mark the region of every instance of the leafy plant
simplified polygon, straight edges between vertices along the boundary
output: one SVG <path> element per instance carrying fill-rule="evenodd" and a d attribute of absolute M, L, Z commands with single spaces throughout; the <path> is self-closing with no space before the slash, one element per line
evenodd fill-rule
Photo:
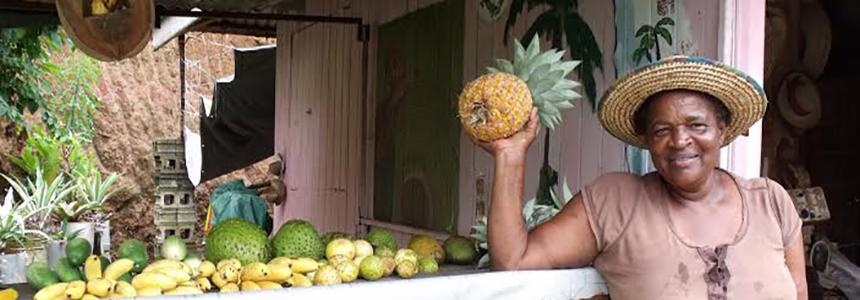
<path fill-rule="evenodd" d="M 646 24 L 638 29 L 635 36 L 640 38 L 640 45 L 634 52 L 633 57 L 633 61 L 638 64 L 645 57 L 649 63 L 662 58 L 659 43 L 659 37 L 661 37 L 665 40 L 667 44 L 672 45 L 673 41 L 671 33 L 665 26 L 674 26 L 675 24 L 674 20 L 668 16 L 661 19 L 653 26 Z M 651 53 L 652 49 L 655 49 L 655 56 L 652 57 Z"/>
<path fill-rule="evenodd" d="M 57 137 L 48 135 L 41 127 L 35 126 L 28 130 L 29 133 L 24 147 L 19 156 L 15 156 L 7 155 L 8 160 L 19 167 L 30 177 L 35 177 L 37 172 L 48 181 L 52 181 L 63 171 L 63 156 L 64 142 Z"/>
<path fill-rule="evenodd" d="M 97 212 L 101 211 L 105 203 L 116 193 L 123 189 L 115 187 L 120 177 L 118 173 L 113 173 L 105 177 L 97 170 L 88 174 L 77 174 L 78 178 L 77 180 L 78 196 L 72 201 L 68 201 L 59 205 L 58 215 L 65 220 L 72 221 L 78 221 L 83 214 L 89 212 Z"/>
<path fill-rule="evenodd" d="M 558 197 L 553 189 L 550 190 L 551 197 L 552 201 L 550 205 L 539 204 L 535 197 L 525 202 L 523 209 L 523 217 L 528 231 L 530 231 L 539 225 L 545 222 L 557 214 L 567 203 L 574 196 L 565 180 L 563 180 L 562 189 L 562 197 Z M 478 263 L 478 268 L 485 268 L 489 266 L 490 256 L 488 245 L 487 228 L 488 221 L 486 215 L 473 226 L 473 233 L 471 236 L 477 241 L 479 248 L 485 250 L 486 254 L 482 256 Z"/>
<path fill-rule="evenodd" d="M 94 59 L 70 47 L 66 47 L 62 57 L 54 57 L 54 63 L 57 67 L 57 72 L 45 73 L 42 79 L 50 84 L 50 89 L 45 93 L 46 101 L 42 120 L 55 136 L 73 138 L 87 143 L 92 140 L 92 135 L 95 129 L 94 116 L 100 103 L 94 88 L 101 78 L 101 70 Z"/>
<path fill-rule="evenodd" d="M 39 28 L 18 28 L 0 29 L 0 117 L 18 124 L 23 124 L 25 112 L 41 113 L 41 117 L 50 132 L 59 137 L 71 135 L 89 142 L 94 128 L 93 117 L 99 102 L 94 88 L 101 75 L 100 69 L 94 60 L 74 49 L 74 45 L 62 31 L 58 31 L 56 27 L 43 27 Z"/>
<path fill-rule="evenodd" d="M 43 94 L 47 84 L 40 80 L 44 74 L 58 72 L 57 66 L 49 62 L 50 50 L 58 50 L 64 42 L 55 27 L 42 27 L 38 28 L 16 28 L 0 29 L 0 117 L 19 123 L 23 122 L 24 111 L 34 113 L 40 108 L 44 107 L 46 99 Z"/>
<path fill-rule="evenodd" d="M 29 209 L 32 205 L 28 199 L 23 199 L 18 203 L 15 202 L 12 189 L 8 189 L 1 207 L 0 205 L 0 251 L 6 248 L 8 242 L 13 241 L 19 244 L 24 244 L 28 234 L 46 236 L 41 230 L 33 230 L 27 229 L 26 220 L 30 219 L 48 209 L 47 207 L 36 210 Z"/>
<path fill-rule="evenodd" d="M 60 203 L 74 191 L 75 186 L 66 181 L 64 176 L 60 175 L 49 182 L 43 177 L 41 171 L 37 171 L 34 179 L 28 178 L 23 182 L 15 178 L 0 174 L 10 185 L 24 203 L 21 207 L 23 214 L 30 216 L 24 221 L 34 223 L 36 228 L 40 230 L 44 229 L 50 218 L 51 213 L 56 207 Z"/>

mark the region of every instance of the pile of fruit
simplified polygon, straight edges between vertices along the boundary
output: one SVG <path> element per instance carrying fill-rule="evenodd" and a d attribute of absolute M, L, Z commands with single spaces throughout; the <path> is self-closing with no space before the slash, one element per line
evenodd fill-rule
<path fill-rule="evenodd" d="M 85 239 L 73 239 L 67 244 L 66 257 L 61 259 L 53 270 L 43 263 L 33 263 L 28 268 L 28 283 L 39 290 L 34 299 L 88 299 L 201 294 L 208 291 L 233 292 L 340 284 L 360 280 L 375 281 L 395 274 L 401 278 L 411 278 L 421 273 L 428 274 L 437 273 L 440 263 L 472 264 L 477 256 L 474 242 L 466 238 L 454 236 L 445 241 L 444 246 L 432 237 L 421 235 L 413 236 L 407 248 L 399 248 L 397 240 L 390 231 L 379 229 L 372 230 L 362 239 L 355 239 L 348 234 L 332 232 L 321 237 L 311 223 L 301 220 L 293 220 L 284 224 L 271 240 L 255 225 L 240 219 L 230 219 L 216 225 L 206 238 L 205 261 L 193 253 L 189 254 L 185 242 L 175 237 L 168 237 L 160 247 L 160 257 L 151 263 L 144 244 L 137 240 L 128 240 L 122 243 L 118 252 L 118 259 L 112 262 L 103 257 L 91 254 L 91 247 Z"/>

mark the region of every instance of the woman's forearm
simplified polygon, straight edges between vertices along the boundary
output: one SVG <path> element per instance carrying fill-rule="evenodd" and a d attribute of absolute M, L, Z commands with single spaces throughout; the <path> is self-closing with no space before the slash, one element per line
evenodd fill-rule
<path fill-rule="evenodd" d="M 527 247 L 527 233 L 522 215 L 523 203 L 523 187 L 525 163 L 525 153 L 498 154 L 495 161 L 495 171 L 492 190 L 492 200 L 490 206 L 488 220 L 488 247 L 491 253 L 491 265 L 493 269 L 501 269 L 506 270 L 517 269 Z"/>

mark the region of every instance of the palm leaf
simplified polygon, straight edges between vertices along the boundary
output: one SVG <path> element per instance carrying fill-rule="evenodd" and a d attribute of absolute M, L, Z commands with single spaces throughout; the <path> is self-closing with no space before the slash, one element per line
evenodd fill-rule
<path fill-rule="evenodd" d="M 596 68 L 602 69 L 603 63 L 603 57 L 597 42 L 588 24 L 578 14 L 572 13 L 567 16 L 565 24 L 565 29 L 567 41 L 571 54 L 572 59 L 581 61 L 579 68 L 579 77 L 585 89 L 586 94 L 593 110 L 596 111 L 597 107 L 596 103 L 597 99 L 596 90 L 596 84 L 593 73 Z"/>
<path fill-rule="evenodd" d="M 557 40 L 556 36 L 561 24 L 557 14 L 552 11 L 547 11 L 539 15 L 523 35 L 524 40 L 531 40 L 535 35 L 539 34 L 552 40 Z M 554 47 L 558 47 L 558 45 L 551 45 Z"/>
<path fill-rule="evenodd" d="M 668 45 L 672 45 L 672 37 L 670 32 L 665 28 L 661 27 L 657 27 L 655 30 L 656 34 L 657 34 L 662 37 L 666 41 Z"/>
<path fill-rule="evenodd" d="M 650 33 L 653 29 L 653 27 L 649 25 L 645 24 L 647 25 L 644 25 L 636 32 L 635 37 L 639 37 L 645 34 L 650 34 Z"/>
<path fill-rule="evenodd" d="M 527 0 L 512 0 L 509 9 L 509 14 L 506 22 L 504 31 L 503 40 L 504 45 L 507 45 L 508 41 L 508 37 L 510 36 L 510 29 L 516 25 L 517 19 L 519 15 L 522 11 Z"/>
<path fill-rule="evenodd" d="M 674 26 L 675 24 L 674 20 L 672 18 L 668 17 L 664 17 L 656 23 L 657 28 L 658 27 L 666 25 L 670 25 Z"/>

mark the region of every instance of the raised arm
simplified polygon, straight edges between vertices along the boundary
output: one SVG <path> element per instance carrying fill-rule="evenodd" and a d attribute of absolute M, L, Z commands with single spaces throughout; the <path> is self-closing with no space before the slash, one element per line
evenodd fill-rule
<path fill-rule="evenodd" d="M 488 243 L 492 268 L 498 270 L 538 269 L 581 266 L 590 263 L 598 253 L 596 241 L 589 224 L 580 194 L 575 195 L 571 201 L 553 218 L 537 227 L 532 232 L 527 232 L 522 214 L 523 204 L 525 159 L 528 147 L 534 139 L 538 128 L 536 114 L 534 111 L 526 129 L 509 138 L 491 143 L 477 143 L 495 157 L 495 171 L 492 192 L 492 199 L 488 219 Z"/>

